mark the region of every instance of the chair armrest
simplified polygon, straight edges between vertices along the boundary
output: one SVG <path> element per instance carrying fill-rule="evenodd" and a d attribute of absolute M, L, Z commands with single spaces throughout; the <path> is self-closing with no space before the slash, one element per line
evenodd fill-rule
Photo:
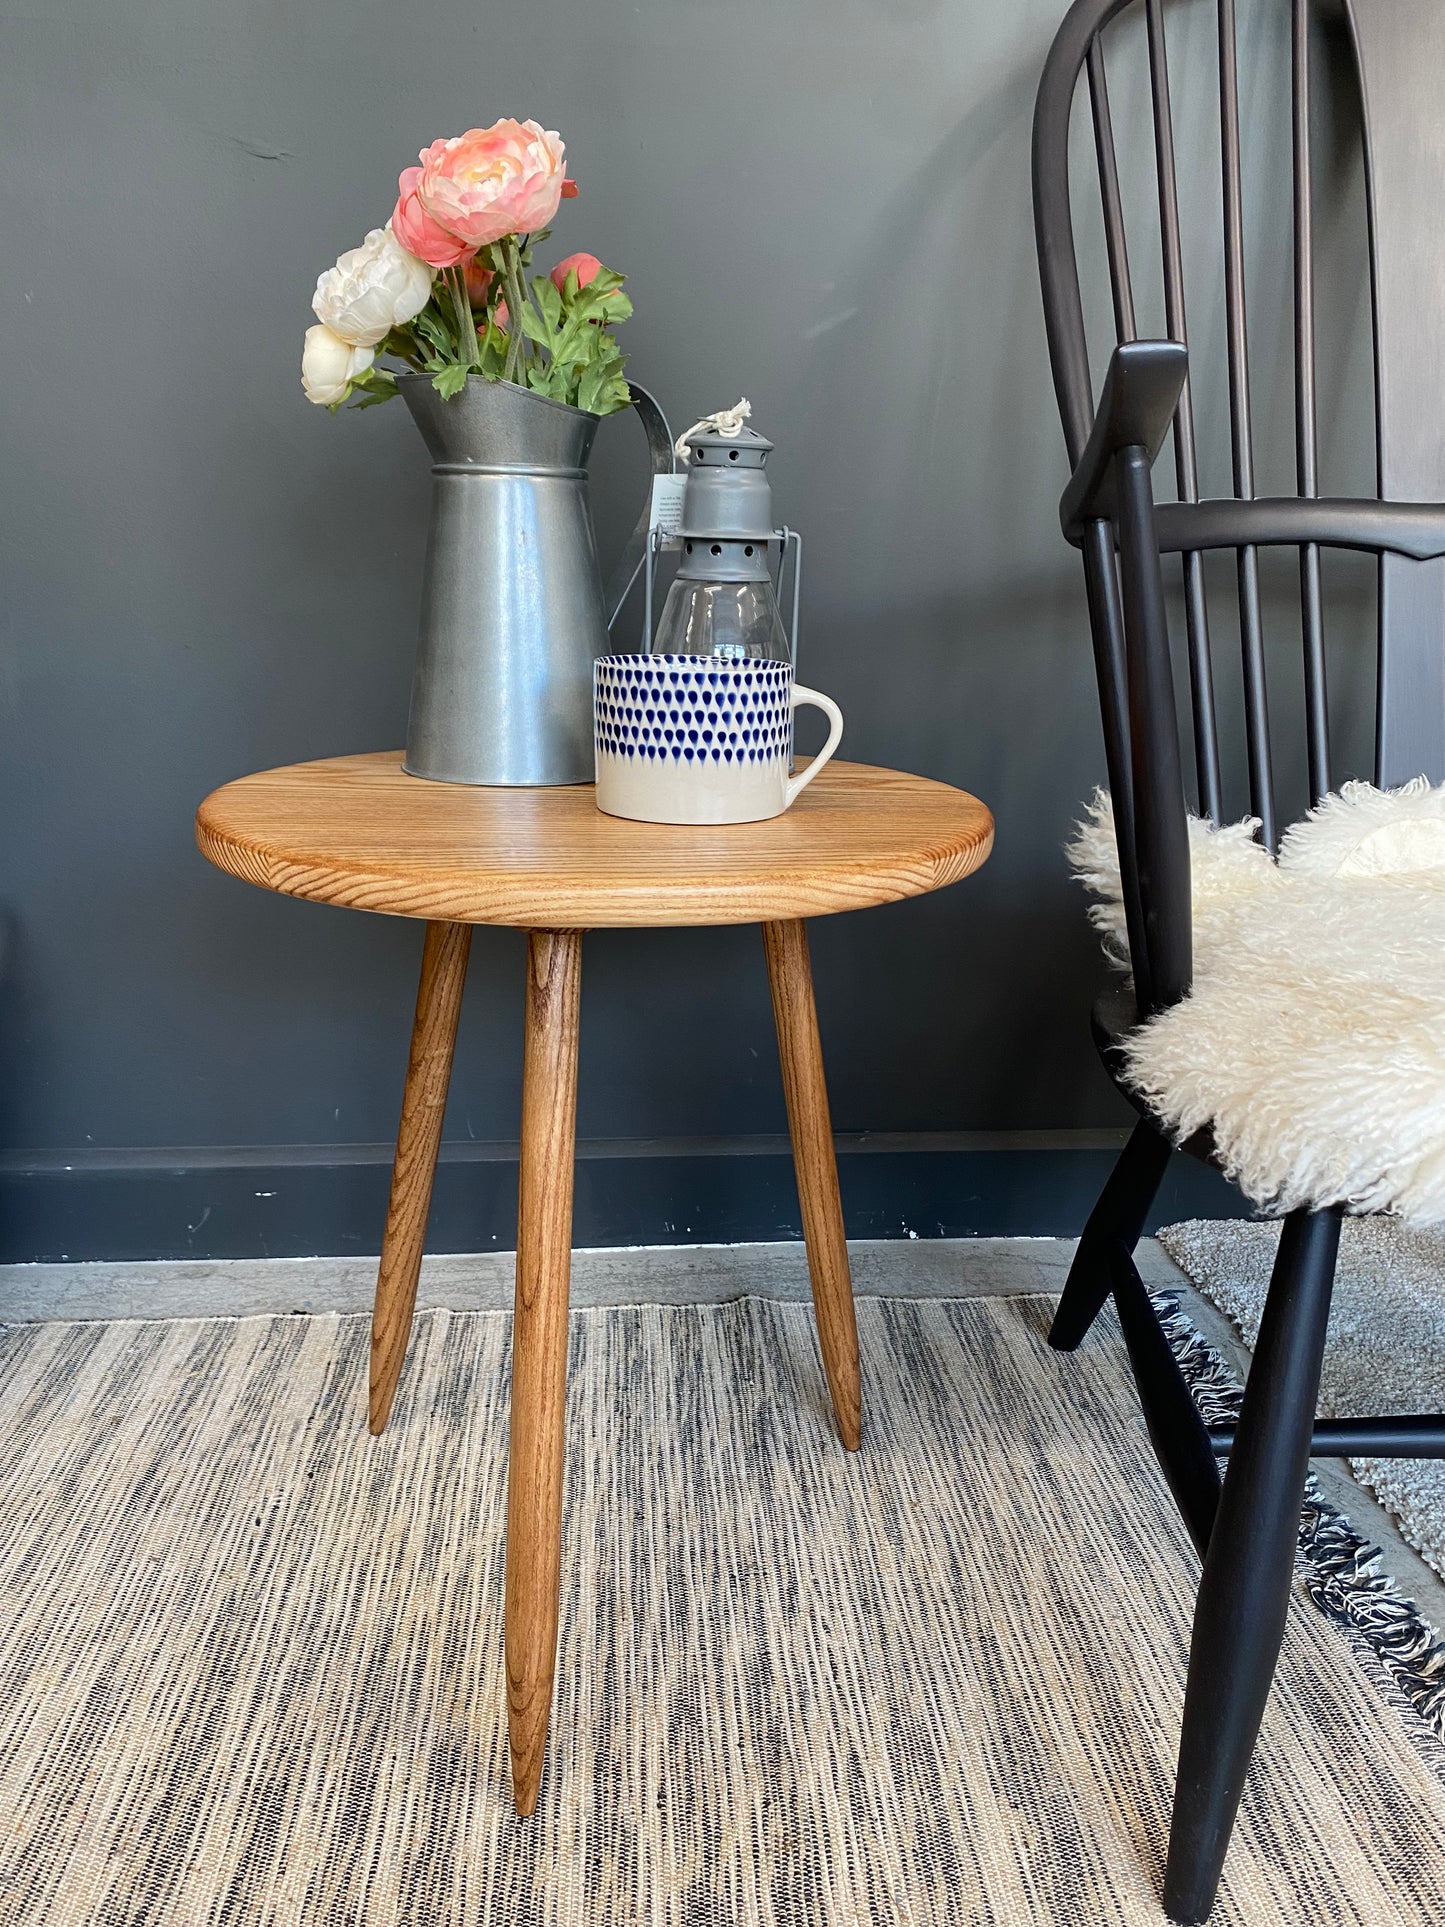
<path fill-rule="evenodd" d="M 1066 540 L 1078 547 L 1086 523 L 1115 516 L 1115 457 L 1126 448 L 1143 447 L 1152 465 L 1169 429 L 1187 373 L 1187 350 L 1183 344 L 1164 339 L 1120 344 L 1113 350 L 1089 439 L 1060 501 L 1060 521 Z"/>

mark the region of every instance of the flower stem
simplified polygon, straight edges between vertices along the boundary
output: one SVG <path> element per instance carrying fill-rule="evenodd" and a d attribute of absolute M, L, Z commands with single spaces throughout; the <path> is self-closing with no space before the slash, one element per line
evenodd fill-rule
<path fill-rule="evenodd" d="M 476 330 L 472 317 L 470 303 L 466 290 L 464 272 L 459 268 L 450 269 L 450 286 L 457 318 L 459 359 L 468 367 L 481 367 Z"/>
<path fill-rule="evenodd" d="M 513 236 L 503 241 L 502 245 L 509 314 L 509 345 L 502 378 L 509 381 L 516 380 L 518 364 L 525 336 L 521 319 L 526 298 L 522 286 L 517 238 Z"/>

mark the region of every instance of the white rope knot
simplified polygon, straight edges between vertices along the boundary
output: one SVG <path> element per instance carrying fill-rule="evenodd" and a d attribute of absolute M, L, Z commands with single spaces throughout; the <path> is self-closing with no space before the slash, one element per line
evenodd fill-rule
<path fill-rule="evenodd" d="M 675 445 L 675 454 L 685 459 L 689 452 L 687 446 L 689 438 L 700 430 L 711 429 L 725 439 L 732 439 L 738 436 L 752 412 L 750 403 L 744 396 L 734 407 L 716 412 L 697 421 L 679 437 Z"/>

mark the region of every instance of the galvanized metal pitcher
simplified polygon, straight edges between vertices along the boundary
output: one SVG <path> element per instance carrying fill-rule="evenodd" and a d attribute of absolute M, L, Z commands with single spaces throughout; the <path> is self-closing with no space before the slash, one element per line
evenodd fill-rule
<path fill-rule="evenodd" d="M 609 631 L 646 550 L 648 504 L 604 595 L 590 510 L 586 466 L 600 418 L 509 383 L 472 376 L 455 398 L 440 398 L 427 375 L 402 375 L 398 385 L 433 459 L 431 519 L 404 768 L 418 777 L 464 785 L 547 786 L 587 783 L 594 777 L 592 663 L 609 649 Z M 634 404 L 647 430 L 653 472 L 670 472 L 674 461 L 670 433 L 656 401 L 633 385 Z"/>

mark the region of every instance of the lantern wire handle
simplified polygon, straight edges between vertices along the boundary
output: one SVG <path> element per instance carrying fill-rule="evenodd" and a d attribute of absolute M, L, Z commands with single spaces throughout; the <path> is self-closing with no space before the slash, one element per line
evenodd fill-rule
<path fill-rule="evenodd" d="M 650 654 L 653 629 L 654 588 L 657 557 L 661 547 L 661 529 L 654 529 L 649 532 L 648 551 L 644 559 L 645 571 L 644 604 L 642 640 L 642 654 Z"/>
<path fill-rule="evenodd" d="M 801 533 L 786 526 L 776 532 L 780 543 L 777 595 L 781 596 L 782 580 L 789 544 L 794 545 L 790 639 L 790 658 L 792 672 L 795 678 L 797 673 L 801 567 L 803 543 Z"/>

